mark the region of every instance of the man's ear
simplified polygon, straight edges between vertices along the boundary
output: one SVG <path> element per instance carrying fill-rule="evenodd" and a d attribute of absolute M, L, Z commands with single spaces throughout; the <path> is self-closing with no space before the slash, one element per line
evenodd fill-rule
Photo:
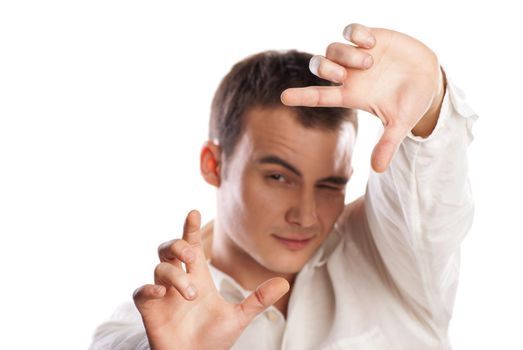
<path fill-rule="evenodd" d="M 200 156 L 200 169 L 202 176 L 206 182 L 216 187 L 219 187 L 221 180 L 220 172 L 221 166 L 221 150 L 219 146 L 214 142 L 209 140 L 205 142 L 202 148 Z"/>

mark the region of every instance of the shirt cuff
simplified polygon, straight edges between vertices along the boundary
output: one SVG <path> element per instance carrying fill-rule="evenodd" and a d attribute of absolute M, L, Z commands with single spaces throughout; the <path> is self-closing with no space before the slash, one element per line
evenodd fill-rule
<path fill-rule="evenodd" d="M 424 138 L 424 137 L 414 135 L 411 130 L 407 135 L 407 137 L 412 140 L 421 143 L 428 142 L 439 135 L 442 128 L 449 123 L 449 119 L 453 118 L 454 113 L 455 114 L 463 118 L 467 119 L 467 129 L 472 142 L 473 137 L 472 132 L 472 126 L 478 117 L 476 113 L 470 108 L 466 101 L 465 93 L 452 82 L 453 81 L 446 76 L 446 90 L 437 123 L 432 133 L 428 136 Z"/>

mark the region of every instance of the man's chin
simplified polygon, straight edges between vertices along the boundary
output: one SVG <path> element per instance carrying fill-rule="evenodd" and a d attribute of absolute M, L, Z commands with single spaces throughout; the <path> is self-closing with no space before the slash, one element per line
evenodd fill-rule
<path fill-rule="evenodd" d="M 289 258 L 288 260 L 280 257 L 264 264 L 266 268 L 276 273 L 285 274 L 295 274 L 299 273 L 306 263 L 307 260 L 303 261 L 301 259 L 299 260 Z"/>

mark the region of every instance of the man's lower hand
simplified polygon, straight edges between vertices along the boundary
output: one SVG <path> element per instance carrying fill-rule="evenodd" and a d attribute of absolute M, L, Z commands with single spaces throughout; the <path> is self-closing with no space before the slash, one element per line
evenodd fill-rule
<path fill-rule="evenodd" d="M 231 304 L 223 299 L 214 285 L 201 244 L 200 215 L 196 210 L 188 214 L 184 227 L 183 238 L 163 243 L 158 250 L 161 263 L 157 265 L 154 275 L 155 284 L 144 285 L 136 290 L 133 295 L 134 302 L 142 317 L 151 349 L 155 350 L 180 349 L 229 349 L 256 315 L 274 303 L 289 290 L 289 283 L 284 278 L 273 278 L 263 283 L 248 297 L 240 304 Z M 182 267 L 183 262 L 187 268 L 185 272 Z"/>

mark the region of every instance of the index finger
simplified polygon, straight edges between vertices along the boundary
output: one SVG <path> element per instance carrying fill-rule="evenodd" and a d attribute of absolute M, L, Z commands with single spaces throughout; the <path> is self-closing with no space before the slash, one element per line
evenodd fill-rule
<path fill-rule="evenodd" d="M 283 91 L 281 95 L 281 99 L 282 103 L 288 106 L 326 107 L 345 107 L 350 108 L 351 106 L 344 105 L 344 99 L 341 86 L 310 86 L 309 87 L 295 88 L 290 88 Z"/>
<path fill-rule="evenodd" d="M 190 246 L 191 250 L 194 254 L 193 258 L 186 262 L 187 272 L 191 273 L 197 271 L 201 271 L 208 270 L 207 265 L 207 261 L 204 252 L 201 239 L 202 234 L 201 227 L 201 217 L 200 213 L 196 210 L 192 210 L 187 216 L 184 224 L 183 235 L 183 240 L 187 242 Z"/>
<path fill-rule="evenodd" d="M 187 216 L 184 224 L 183 233 L 183 239 L 189 243 L 190 245 L 201 244 L 201 232 L 200 234 L 201 216 L 198 210 L 191 210 Z"/>

